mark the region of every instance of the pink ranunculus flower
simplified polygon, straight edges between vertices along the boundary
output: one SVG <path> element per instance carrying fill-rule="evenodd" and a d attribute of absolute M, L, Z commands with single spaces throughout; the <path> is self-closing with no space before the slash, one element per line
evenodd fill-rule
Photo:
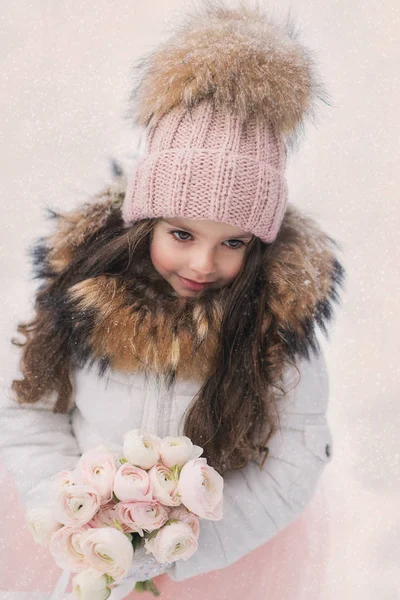
<path fill-rule="evenodd" d="M 46 547 L 49 544 L 52 534 L 63 526 L 63 524 L 59 522 L 54 518 L 52 509 L 48 506 L 39 506 L 26 511 L 25 516 L 25 520 L 28 528 L 32 535 L 35 542 Z"/>
<path fill-rule="evenodd" d="M 49 546 L 49 550 L 53 557 L 57 565 L 64 569 L 75 571 L 80 571 L 86 569 L 90 566 L 88 561 L 82 551 L 81 546 L 81 539 L 83 534 L 90 529 L 86 524 L 80 528 L 76 528 L 65 526 L 54 533 L 51 538 Z"/>
<path fill-rule="evenodd" d="M 133 547 L 127 536 L 118 530 L 111 527 L 89 529 L 82 535 L 81 542 L 81 547 L 83 552 L 91 567 L 103 574 L 107 574 L 117 580 L 123 578 L 127 573 L 131 565 L 133 558 Z"/>
<path fill-rule="evenodd" d="M 192 528 L 193 532 L 197 539 L 198 539 L 200 532 L 200 521 L 198 516 L 191 512 L 182 504 L 180 506 L 171 508 L 169 512 L 169 519 L 176 519 L 183 522 L 188 523 Z"/>
<path fill-rule="evenodd" d="M 77 484 L 77 483 L 74 471 L 62 470 L 56 474 L 53 480 L 53 488 L 55 495 L 56 495 L 65 488 L 72 486 Z"/>
<path fill-rule="evenodd" d="M 157 463 L 148 472 L 149 477 L 152 487 L 154 499 L 167 506 L 177 506 L 182 503 L 177 488 L 178 482 L 178 476 L 170 469 L 161 463 Z"/>
<path fill-rule="evenodd" d="M 113 453 L 105 446 L 100 446 L 88 451 L 82 455 L 74 472 L 77 483 L 91 486 L 99 492 L 101 499 L 101 504 L 107 504 L 112 498 L 113 492 L 114 480 L 117 470 L 117 456 Z"/>
<path fill-rule="evenodd" d="M 148 473 L 144 470 L 129 463 L 124 463 L 117 471 L 114 482 L 114 492 L 118 499 L 123 502 L 144 501 L 153 501 L 152 489 Z"/>
<path fill-rule="evenodd" d="M 197 538 L 193 532 L 191 526 L 187 523 L 181 521 L 166 524 L 159 530 L 155 536 L 149 539 L 145 539 L 144 543 L 147 550 L 151 552 L 160 563 L 170 563 L 180 559 L 187 560 L 195 553 L 198 547 Z"/>
<path fill-rule="evenodd" d="M 133 465 L 143 469 L 149 469 L 159 461 L 160 454 L 159 447 L 161 440 L 158 436 L 150 434 L 141 429 L 135 429 L 125 433 L 123 437 L 124 441 L 123 446 L 123 456 Z"/>
<path fill-rule="evenodd" d="M 137 503 L 141 503 L 136 501 L 131 503 L 119 502 L 116 506 L 116 510 L 118 521 L 120 522 L 124 532 L 132 533 L 136 532 L 142 537 L 144 537 L 144 533 L 142 528 L 136 524 L 130 514 L 129 506 L 130 508 Z"/>
<path fill-rule="evenodd" d="M 202 518 L 217 521 L 223 518 L 222 510 L 223 506 L 223 478 L 214 468 L 208 465 L 205 458 L 197 458 L 186 463 L 181 470 L 177 487 L 181 498 L 181 502 L 192 512 Z"/>
<path fill-rule="evenodd" d="M 115 522 L 118 518 L 115 509 L 116 504 L 111 502 L 101 506 L 97 512 L 94 516 L 88 523 L 89 527 L 95 528 L 96 527 L 107 527 L 105 526 L 115 527 Z"/>
<path fill-rule="evenodd" d="M 143 537 L 143 530 L 150 532 L 160 528 L 165 524 L 169 517 L 168 511 L 158 502 L 143 502 L 123 503 L 121 502 L 116 505 L 116 510 L 120 521 L 130 527 L 130 531 L 137 531 Z"/>
<path fill-rule="evenodd" d="M 131 530 L 125 525 L 120 521 L 118 515 L 116 511 L 117 504 L 111 502 L 107 504 L 102 506 L 101 506 L 98 512 L 94 516 L 88 523 L 89 527 L 96 528 L 107 527 L 113 527 L 118 529 L 122 529 L 123 533 L 129 533 Z"/>
<path fill-rule="evenodd" d="M 85 524 L 91 520 L 100 507 L 101 498 L 99 493 L 93 487 L 79 484 L 65 487 L 57 494 L 53 507 L 53 512 L 56 519 L 63 524 L 75 527 L 79 527 Z"/>
<path fill-rule="evenodd" d="M 177 437 L 167 436 L 162 439 L 160 445 L 160 461 L 167 467 L 172 468 L 177 464 L 180 468 L 190 460 L 197 458 L 202 455 L 203 449 L 199 446 L 193 445 L 192 441 L 186 436 L 179 436 Z"/>

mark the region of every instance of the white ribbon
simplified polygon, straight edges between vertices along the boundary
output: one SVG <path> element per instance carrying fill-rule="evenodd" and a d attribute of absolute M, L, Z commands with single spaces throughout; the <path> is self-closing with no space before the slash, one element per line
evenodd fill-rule
<path fill-rule="evenodd" d="M 64 570 L 62 573 L 50 598 L 50 600 L 61 600 L 62 596 L 66 591 L 66 589 L 68 585 L 71 572 L 68 570 Z"/>

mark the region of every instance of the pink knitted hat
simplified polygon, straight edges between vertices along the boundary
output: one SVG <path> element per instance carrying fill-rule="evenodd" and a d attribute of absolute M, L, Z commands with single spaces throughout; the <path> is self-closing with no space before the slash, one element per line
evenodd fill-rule
<path fill-rule="evenodd" d="M 281 26 L 273 22 L 257 8 L 230 9 L 217 2 L 212 5 L 207 2 L 201 10 L 187 16 L 187 20 L 173 37 L 140 62 L 136 68 L 139 80 L 132 92 L 130 114 L 136 124 L 147 127 L 145 152 L 135 165 L 127 186 L 123 208 L 124 222 L 132 222 L 153 217 L 179 217 L 225 222 L 251 232 L 268 244 L 275 240 L 284 216 L 288 195 L 285 173 L 287 149 L 294 144 L 306 117 L 313 116 L 313 99 L 326 93 L 322 84 L 313 73 L 313 63 L 306 49 L 297 42 L 292 23 Z"/>

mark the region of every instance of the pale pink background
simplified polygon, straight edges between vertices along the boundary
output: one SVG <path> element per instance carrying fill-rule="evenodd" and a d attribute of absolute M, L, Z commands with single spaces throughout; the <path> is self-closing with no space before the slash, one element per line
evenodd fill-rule
<path fill-rule="evenodd" d="M 343 247 L 348 276 L 347 290 L 331 331 L 331 343 L 324 345 L 330 373 L 331 392 L 329 414 L 334 436 L 334 457 L 323 477 L 330 533 L 328 544 L 327 579 L 320 600 L 397 600 L 400 596 L 399 553 L 400 524 L 399 411 L 399 353 L 400 243 L 399 179 L 400 99 L 398 67 L 400 61 L 399 4 L 394 0 L 382 4 L 369 0 L 283 0 L 268 2 L 259 2 L 280 16 L 289 8 L 302 29 L 302 39 L 315 51 L 332 99 L 331 106 L 320 104 L 318 126 L 308 126 L 300 152 L 288 163 L 289 200 L 308 211 Z M 189 0 L 98 0 L 94 3 L 77 0 L 2 2 L 0 9 L 0 125 L 2 148 L 0 262 L 2 307 L 0 313 L 0 379 L 4 394 L 17 356 L 8 344 L 17 320 L 28 316 L 34 284 L 30 281 L 26 247 L 47 228 L 43 210 L 44 205 L 68 208 L 85 199 L 87 193 L 97 191 L 109 176 L 108 161 L 112 155 L 129 167 L 140 142 L 123 117 L 129 88 L 129 70 L 135 58 L 151 49 Z M 3 574 L 11 572 L 10 556 L 18 585 L 34 574 L 34 564 L 42 560 L 36 547 L 29 546 L 32 552 L 24 577 L 18 577 L 14 532 L 15 521 L 2 519 L 0 530 Z M 22 600 L 2 585 L 0 600 Z M 40 596 L 29 595 L 29 600 L 40 600 Z"/>

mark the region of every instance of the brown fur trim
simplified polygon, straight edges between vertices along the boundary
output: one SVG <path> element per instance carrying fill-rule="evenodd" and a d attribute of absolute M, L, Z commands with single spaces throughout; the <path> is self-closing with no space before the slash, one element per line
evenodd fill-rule
<path fill-rule="evenodd" d="M 77 210 L 63 213 L 51 211 L 50 216 L 58 220 L 58 225 L 54 234 L 48 237 L 46 241 L 48 267 L 55 273 L 60 273 L 71 261 L 78 248 L 100 229 L 106 225 L 122 205 L 126 183 L 125 176 L 114 180 L 97 195 Z"/>
<path fill-rule="evenodd" d="M 166 41 L 138 62 L 134 73 L 136 77 L 131 95 L 131 116 L 139 125 L 152 126 L 174 107 L 182 104 L 189 110 L 204 99 L 213 100 L 216 104 L 238 115 L 244 120 L 255 117 L 270 121 L 278 132 L 289 136 L 301 128 L 305 119 L 314 116 L 314 105 L 317 98 L 324 100 L 328 95 L 316 71 L 314 62 L 308 49 L 298 42 L 294 22 L 289 17 L 284 25 L 275 22 L 258 7 L 250 8 L 243 6 L 239 9 L 227 8 L 222 2 L 203 2 L 203 7 L 187 10 L 183 23 L 176 23 L 176 32 Z"/>
<path fill-rule="evenodd" d="M 55 322 L 70 329 L 70 344 L 74 351 L 76 364 L 83 364 L 88 360 L 97 360 L 115 369 L 127 372 L 142 370 L 189 379 L 204 380 L 211 370 L 224 310 L 224 296 L 216 289 L 207 297 L 186 303 L 171 293 L 172 288 L 155 270 L 148 257 L 146 264 L 142 261 L 134 275 L 135 285 L 120 276 L 102 275 L 84 280 L 68 288 L 64 294 L 52 302 Z M 265 254 L 265 277 L 268 294 L 268 312 L 265 316 L 264 330 L 268 339 L 267 357 L 271 369 L 279 375 L 286 356 L 309 355 L 309 349 L 318 349 L 315 337 L 315 328 L 318 324 L 326 334 L 325 322 L 331 318 L 332 302 L 338 300 L 337 290 L 343 279 L 343 269 L 336 257 L 337 244 L 310 218 L 302 214 L 300 210 L 289 204 L 276 240 Z M 106 232 L 116 223 L 122 224 L 121 209 L 126 182 L 120 180 L 115 183 L 112 195 L 107 190 L 99 194 L 94 201 L 73 212 L 58 216 L 56 231 L 44 241 L 48 254 L 42 262 L 42 273 L 51 272 L 53 279 L 84 248 L 88 240 L 101 229 Z"/>
<path fill-rule="evenodd" d="M 333 275 L 335 256 L 332 251 L 336 243 L 325 235 L 312 220 L 304 216 L 294 207 L 289 205 L 280 231 L 272 253 L 269 257 L 268 272 L 268 280 L 271 287 L 270 302 L 270 308 L 283 327 L 297 331 L 301 328 L 301 324 L 313 318 L 313 314 L 318 304 L 324 303 L 330 295 L 333 285 Z"/>
<path fill-rule="evenodd" d="M 152 371 L 161 375 L 167 375 L 173 373 L 182 378 L 204 379 L 209 373 L 211 358 L 215 353 L 217 337 L 221 322 L 221 313 L 217 302 L 211 315 L 207 315 L 202 305 L 196 305 L 192 314 L 177 300 L 166 298 L 169 308 L 154 307 L 156 315 L 146 306 L 137 307 L 123 282 L 104 276 L 100 276 L 76 284 L 70 290 L 69 294 L 78 312 L 94 312 L 95 318 L 90 337 L 90 345 L 97 359 L 108 357 L 112 368 L 126 372 L 133 372 L 137 370 Z"/>

